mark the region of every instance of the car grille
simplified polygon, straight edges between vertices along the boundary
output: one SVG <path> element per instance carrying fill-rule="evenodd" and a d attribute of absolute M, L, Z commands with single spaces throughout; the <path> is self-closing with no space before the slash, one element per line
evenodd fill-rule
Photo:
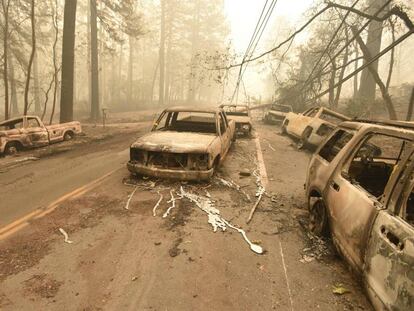
<path fill-rule="evenodd" d="M 171 153 L 161 152 L 154 152 L 150 151 L 149 153 L 148 151 L 148 161 L 147 165 L 152 166 L 160 167 L 162 168 L 179 169 L 187 167 L 188 159 L 188 155 L 186 154 Z"/>

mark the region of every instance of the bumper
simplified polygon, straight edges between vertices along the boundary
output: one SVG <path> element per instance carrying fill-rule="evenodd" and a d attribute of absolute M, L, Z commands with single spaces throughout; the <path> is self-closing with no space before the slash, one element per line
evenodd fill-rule
<path fill-rule="evenodd" d="M 213 168 L 203 171 L 198 170 L 198 171 L 175 170 L 169 169 L 162 169 L 144 166 L 138 163 L 128 162 L 127 167 L 130 172 L 134 174 L 138 174 L 142 175 L 162 178 L 171 179 L 175 179 L 188 181 L 193 180 L 193 181 L 197 180 L 209 180 L 212 176 L 214 172 Z"/>

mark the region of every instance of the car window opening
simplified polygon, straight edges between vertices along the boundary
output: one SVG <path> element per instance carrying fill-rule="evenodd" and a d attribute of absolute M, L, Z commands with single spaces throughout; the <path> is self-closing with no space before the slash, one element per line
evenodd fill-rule
<path fill-rule="evenodd" d="M 327 142 L 322 148 L 319 153 L 320 156 L 326 160 L 326 161 L 331 162 L 336 156 L 351 139 L 353 136 L 353 134 L 349 132 L 342 130 L 338 130 Z"/>
<path fill-rule="evenodd" d="M 167 131 L 185 132 L 189 132 L 211 134 L 217 134 L 216 122 L 215 113 L 189 112 L 169 112 L 161 116 L 157 123 L 156 130 Z"/>
<path fill-rule="evenodd" d="M 414 226 L 414 188 L 412 188 L 410 193 L 404 205 L 402 210 L 401 217 L 408 223 L 412 226 Z"/>
<path fill-rule="evenodd" d="M 358 184 L 369 193 L 379 199 L 383 194 L 386 186 L 391 175 L 404 155 L 406 143 L 407 142 L 403 139 L 380 134 L 376 134 L 369 137 L 361 146 L 353 158 L 347 171 L 344 175 L 348 177 L 352 182 Z"/>

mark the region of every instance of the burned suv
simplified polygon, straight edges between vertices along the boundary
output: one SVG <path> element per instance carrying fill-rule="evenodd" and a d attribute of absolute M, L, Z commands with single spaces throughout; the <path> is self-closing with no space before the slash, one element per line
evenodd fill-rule
<path fill-rule="evenodd" d="M 163 111 L 154 125 L 151 132 L 141 137 L 130 146 L 130 160 L 127 164 L 128 169 L 132 174 L 184 180 L 206 180 L 210 178 L 219 164 L 223 161 L 235 137 L 235 121 L 228 120 L 222 109 L 217 108 L 211 109 L 201 109 L 181 107 L 172 107 Z"/>
<path fill-rule="evenodd" d="M 356 272 L 361 276 L 369 297 L 377 310 L 414 310 L 414 138 L 414 124 L 402 122 L 353 121 L 343 123 L 337 127 L 318 149 L 311 159 L 307 173 L 306 188 L 310 212 L 310 229 L 318 234 L 331 235 L 337 249 Z"/>

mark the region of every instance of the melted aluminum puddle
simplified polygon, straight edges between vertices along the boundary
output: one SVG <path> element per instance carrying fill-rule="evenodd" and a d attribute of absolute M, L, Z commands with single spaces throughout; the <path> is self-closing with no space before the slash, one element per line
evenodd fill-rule
<path fill-rule="evenodd" d="M 230 223 L 220 216 L 220 211 L 214 207 L 214 204 L 210 198 L 201 196 L 185 191 L 181 185 L 179 194 L 179 198 L 186 198 L 192 202 L 195 203 L 198 208 L 205 212 L 208 216 L 208 222 L 212 225 L 214 233 L 219 229 L 225 231 L 229 227 L 239 232 L 247 243 L 248 243 L 252 251 L 258 254 L 262 254 L 263 250 L 261 246 L 253 243 L 249 240 L 244 230 L 234 226 Z"/>

